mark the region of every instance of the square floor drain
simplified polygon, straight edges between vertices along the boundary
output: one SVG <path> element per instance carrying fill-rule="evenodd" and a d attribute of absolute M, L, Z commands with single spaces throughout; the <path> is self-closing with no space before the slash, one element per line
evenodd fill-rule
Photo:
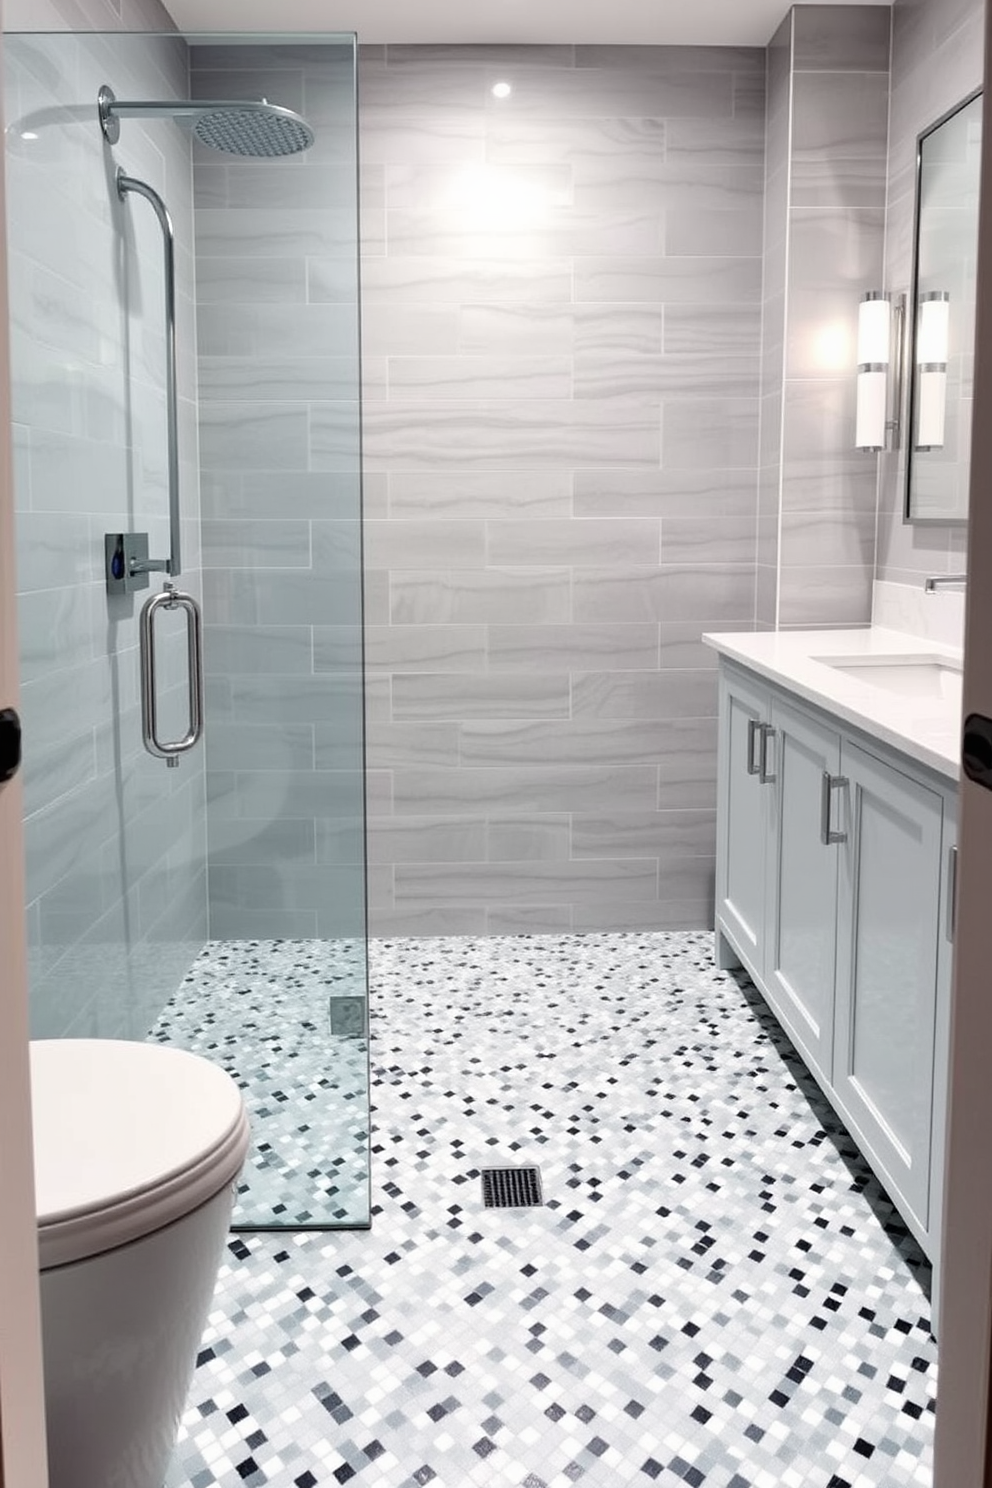
<path fill-rule="evenodd" d="M 539 1167 L 534 1166 L 485 1169 L 481 1170 L 483 1203 L 485 1208 L 512 1208 L 542 1206 L 543 1200 Z"/>

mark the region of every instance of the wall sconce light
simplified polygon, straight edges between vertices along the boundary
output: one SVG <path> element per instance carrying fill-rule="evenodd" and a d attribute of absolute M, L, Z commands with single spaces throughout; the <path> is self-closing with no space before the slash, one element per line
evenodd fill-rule
<path fill-rule="evenodd" d="M 901 416 L 906 300 L 905 295 L 890 296 L 882 291 L 870 291 L 863 296 L 858 307 L 857 364 L 857 389 L 855 447 L 866 452 L 879 452 L 887 448 L 887 436 L 891 436 L 891 448 L 898 444 Z"/>
<path fill-rule="evenodd" d="M 864 295 L 859 303 L 857 345 L 857 389 L 855 445 L 858 450 L 877 452 L 885 448 L 887 421 L 888 377 L 891 349 L 891 301 L 880 291 L 871 291 Z"/>
<path fill-rule="evenodd" d="M 918 407 L 915 449 L 921 451 L 940 449 L 944 446 L 949 335 L 949 294 L 945 291 L 932 291 L 920 295 L 917 334 Z"/>

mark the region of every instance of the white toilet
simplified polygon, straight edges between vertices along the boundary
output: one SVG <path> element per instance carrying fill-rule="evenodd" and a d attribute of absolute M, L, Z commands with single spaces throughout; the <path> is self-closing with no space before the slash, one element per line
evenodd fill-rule
<path fill-rule="evenodd" d="M 248 1149 L 248 1121 L 239 1088 L 224 1071 L 196 1055 L 155 1044 L 67 1039 L 32 1043 L 31 1063 L 50 1488 L 161 1488 L 204 1327 L 229 1226 L 236 1178 Z"/>

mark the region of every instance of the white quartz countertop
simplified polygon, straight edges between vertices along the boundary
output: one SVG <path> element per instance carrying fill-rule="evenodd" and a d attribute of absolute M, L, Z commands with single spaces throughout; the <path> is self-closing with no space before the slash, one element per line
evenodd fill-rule
<path fill-rule="evenodd" d="M 825 660 L 880 663 L 885 657 L 931 661 L 937 659 L 959 670 L 962 658 L 959 649 L 900 632 L 874 627 L 856 630 L 711 633 L 702 638 L 721 655 L 778 685 L 952 780 L 958 780 L 960 763 L 960 696 L 949 696 L 906 696 L 845 672 Z"/>

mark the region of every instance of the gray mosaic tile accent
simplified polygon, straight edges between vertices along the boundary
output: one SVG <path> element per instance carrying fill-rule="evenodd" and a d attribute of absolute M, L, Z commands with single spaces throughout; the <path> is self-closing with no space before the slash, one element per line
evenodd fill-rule
<path fill-rule="evenodd" d="M 710 935 L 631 933 L 372 942 L 374 1227 L 363 1233 L 236 1236 L 228 1248 L 166 1488 L 298 1488 L 508 1485 L 519 1488 L 685 1483 L 695 1488 L 855 1488 L 930 1485 L 936 1350 L 929 1328 L 927 1263 L 746 978 L 713 970 Z M 545 1207 L 485 1212 L 478 1191 L 482 1166 L 540 1164 Z"/>

